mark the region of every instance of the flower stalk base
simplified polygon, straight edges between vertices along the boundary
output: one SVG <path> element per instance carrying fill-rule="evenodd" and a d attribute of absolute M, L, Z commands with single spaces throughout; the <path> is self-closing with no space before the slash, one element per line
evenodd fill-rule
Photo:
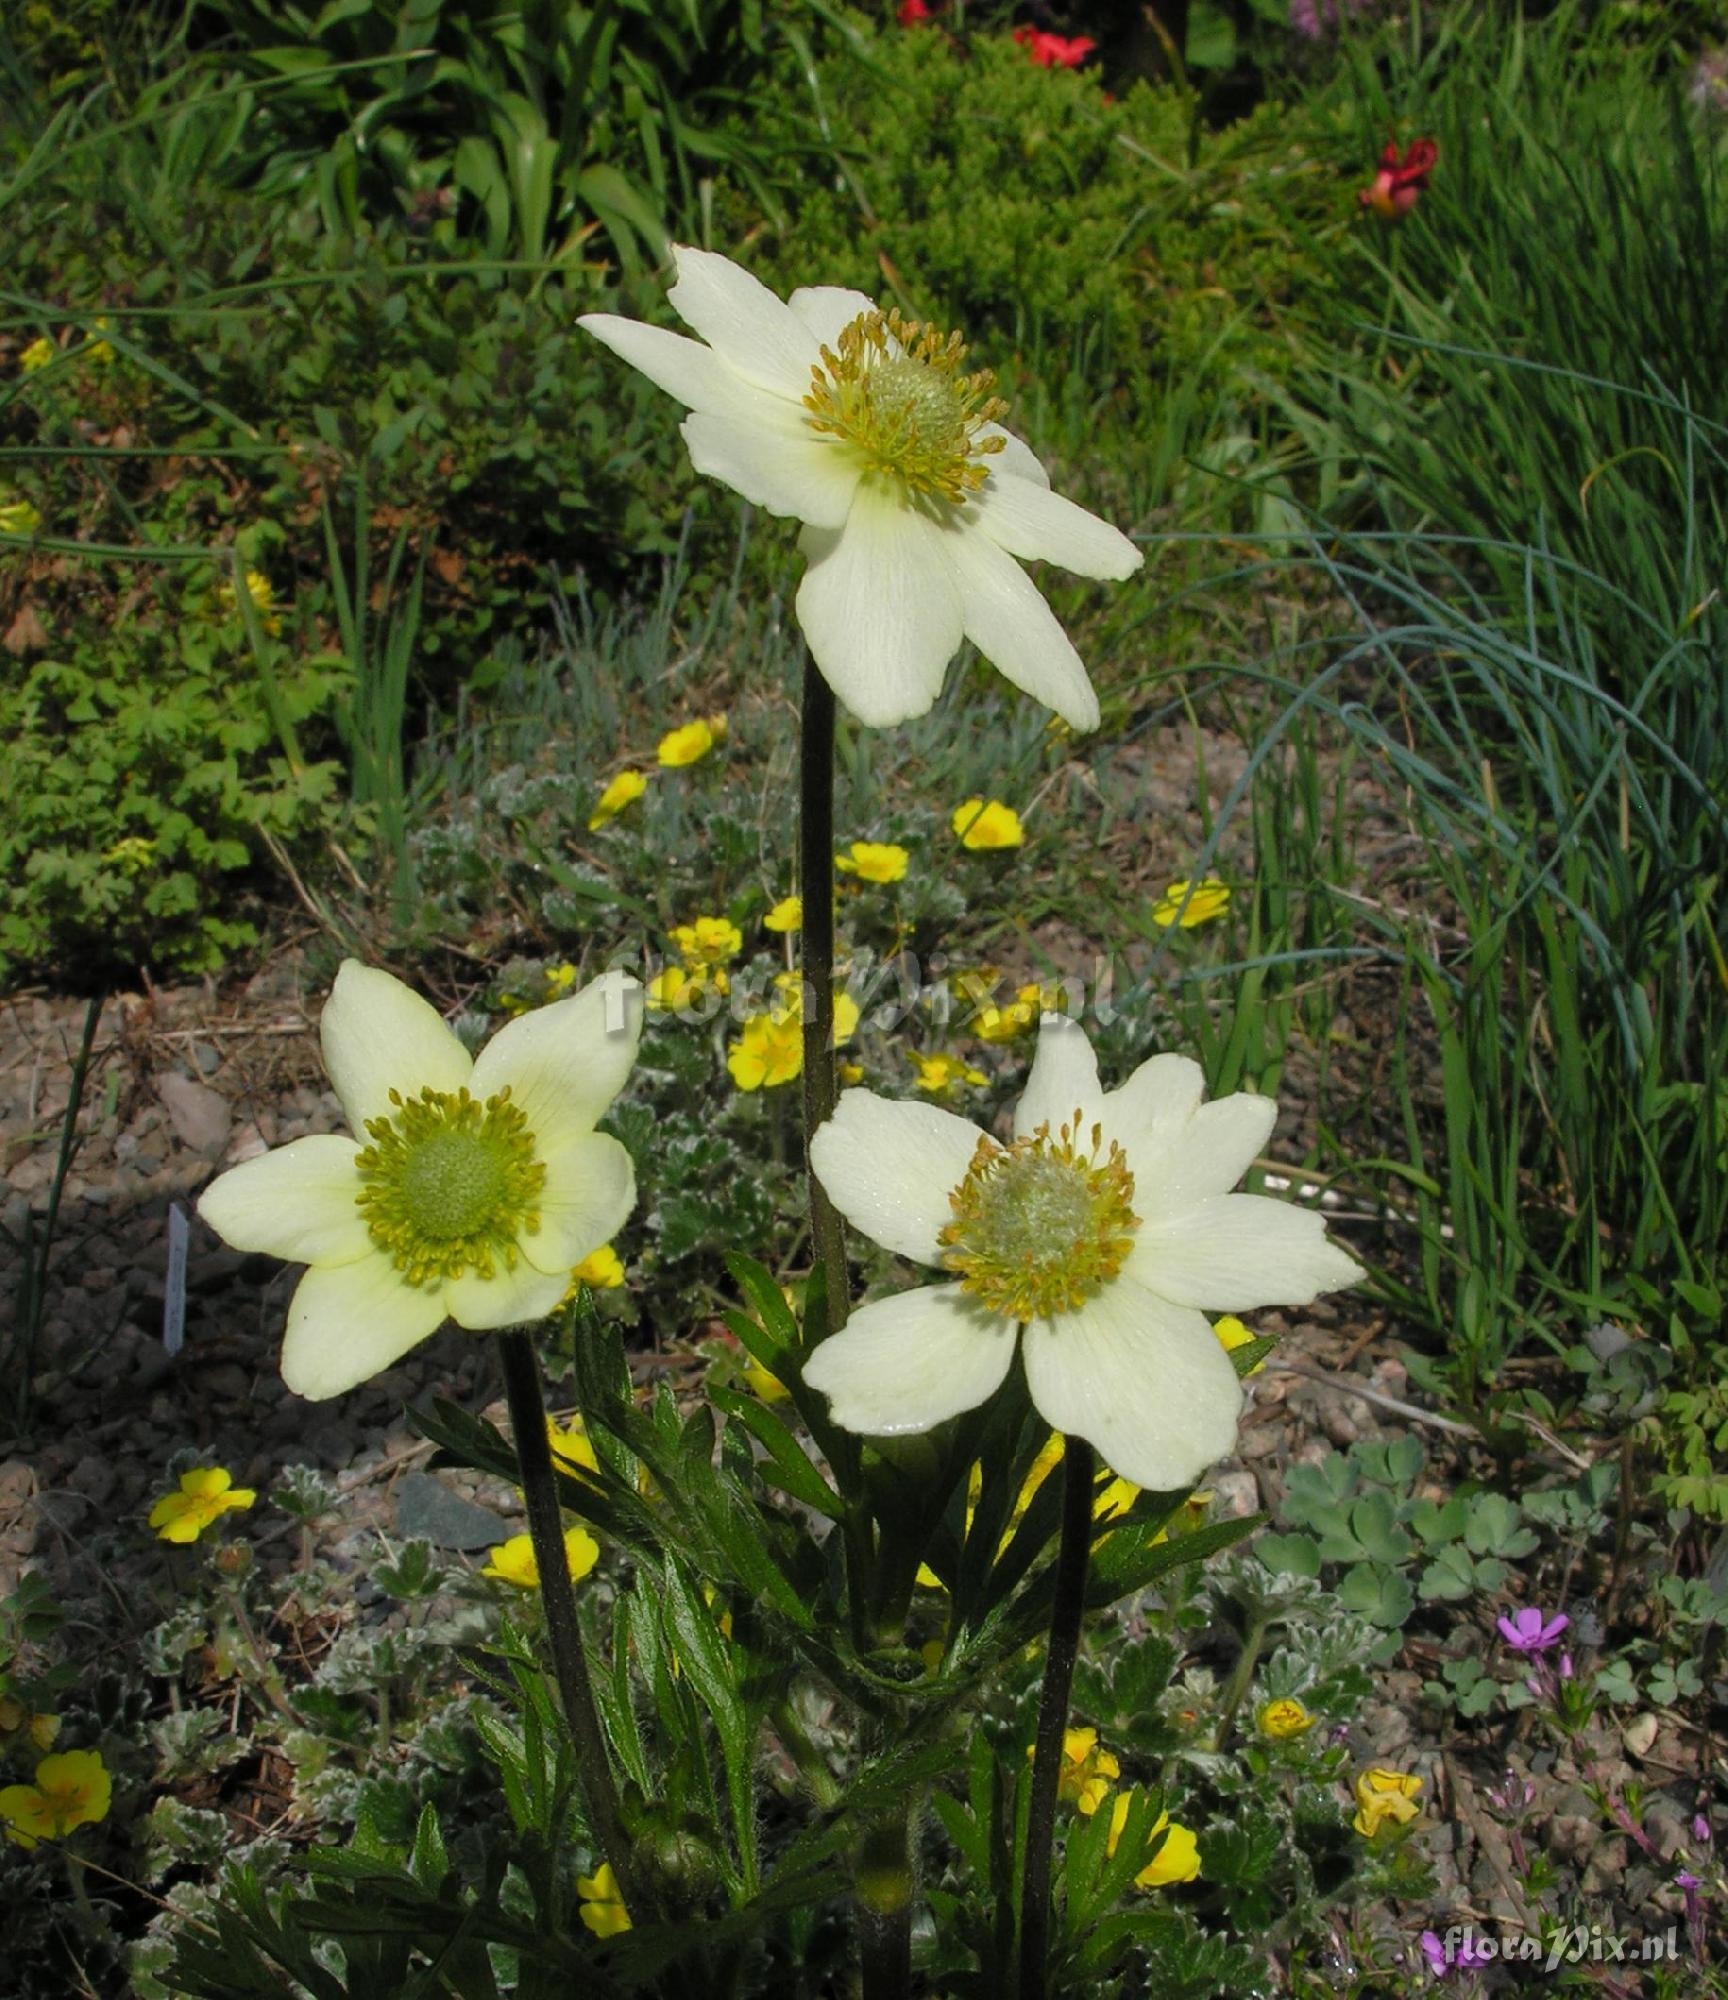
<path fill-rule="evenodd" d="M 1092 1535 L 1096 1454 L 1088 1442 L 1071 1434 L 1065 1439 L 1062 1523 L 1046 1662 L 1035 1742 L 1027 1837 L 1021 1887 L 1019 2000 L 1046 2000 L 1049 1951 L 1052 1846 L 1071 1690 L 1079 1643 Z"/>

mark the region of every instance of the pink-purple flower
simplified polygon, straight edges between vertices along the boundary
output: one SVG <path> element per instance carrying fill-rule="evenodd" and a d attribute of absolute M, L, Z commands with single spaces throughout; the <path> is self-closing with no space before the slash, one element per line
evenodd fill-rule
<path fill-rule="evenodd" d="M 1419 1935 L 1419 1947 L 1431 1973 L 1437 1978 L 1445 1978 L 1455 1971 L 1467 1971 L 1486 1965 L 1492 1961 L 1492 1952 L 1485 1942 L 1479 1942 L 1467 1927 L 1460 1938 L 1456 1930 L 1449 1931 L 1445 1940 L 1432 1930 L 1426 1930 Z"/>
<path fill-rule="evenodd" d="M 1529 1655 L 1546 1653 L 1569 1627 L 1571 1621 L 1567 1615 L 1558 1612 L 1550 1619 L 1538 1607 L 1523 1607 L 1512 1617 L 1503 1615 L 1497 1620 L 1499 1630 L 1507 1646 L 1515 1651 Z"/>

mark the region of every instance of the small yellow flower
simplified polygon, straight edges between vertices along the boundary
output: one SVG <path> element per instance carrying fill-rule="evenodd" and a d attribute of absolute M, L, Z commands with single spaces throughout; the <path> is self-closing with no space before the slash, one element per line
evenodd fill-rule
<path fill-rule="evenodd" d="M 34 1784 L 8 1786 L 0 1790 L 0 1822 L 4 1822 L 8 1837 L 21 1848 L 33 1848 L 41 1838 L 61 1839 L 81 1825 L 101 1822 L 109 1812 L 113 1785 L 99 1752 L 84 1750 L 47 1755 L 36 1766 Z"/>
<path fill-rule="evenodd" d="M 611 1864 L 604 1862 L 593 1877 L 579 1877 L 577 1881 L 581 1921 L 595 1935 L 602 1938 L 615 1936 L 632 1928 Z"/>
<path fill-rule="evenodd" d="M 90 341 L 82 351 L 82 358 L 100 366 L 111 366 L 115 357 L 114 348 L 106 339 L 98 337 Z M 93 321 L 93 330 L 99 335 L 107 330 L 110 323 L 105 315 Z"/>
<path fill-rule="evenodd" d="M 669 732 L 660 741 L 657 752 L 658 763 L 664 768 L 683 768 L 694 764 L 709 754 L 726 735 L 726 718 L 722 713 L 705 719 L 698 719 Z"/>
<path fill-rule="evenodd" d="M 40 528 L 42 518 L 37 508 L 27 500 L 18 499 L 0 503 L 0 531 L 10 535 L 23 536 L 34 535 Z"/>
<path fill-rule="evenodd" d="M 1290 1696 L 1264 1702 L 1256 1714 L 1256 1725 L 1262 1735 L 1273 1741 L 1284 1741 L 1303 1734 L 1313 1726 L 1316 1719 L 1299 1701 Z"/>
<path fill-rule="evenodd" d="M 102 860 L 129 874 L 136 874 L 152 864 L 158 845 L 154 839 L 135 835 L 123 837 L 103 852 Z"/>
<path fill-rule="evenodd" d="M 1058 1798 L 1063 1802 L 1075 1804 L 1083 1815 L 1092 1816 L 1109 1792 L 1111 1783 L 1120 1776 L 1120 1766 L 1113 1754 L 1099 1747 L 1096 1730 L 1089 1728 L 1068 1728 L 1064 1733 L 1062 1764 L 1058 1782 Z M 1028 1746 L 1027 1755 L 1030 1760 L 1035 1754 L 1035 1746 Z"/>
<path fill-rule="evenodd" d="M 44 335 L 36 339 L 23 349 L 19 357 L 20 368 L 27 373 L 33 373 L 45 367 L 55 359 L 58 351 L 54 343 Z"/>
<path fill-rule="evenodd" d="M 980 1086 L 987 1082 L 986 1075 L 957 1057 L 945 1054 L 924 1055 L 913 1052 L 910 1059 L 917 1071 L 916 1088 L 934 1097 L 950 1097 L 956 1095 L 962 1086 Z"/>
<path fill-rule="evenodd" d="M 633 769 L 626 769 L 613 777 L 605 787 L 587 824 L 590 831 L 599 830 L 647 791 L 647 775 Z"/>
<path fill-rule="evenodd" d="M 0 1739 L 22 1734 L 27 1735 L 33 1746 L 42 1752 L 50 1749 L 61 1729 L 61 1719 L 55 1715 L 30 1710 L 13 1695 L 0 1695 Z"/>
<path fill-rule="evenodd" d="M 742 949 L 743 939 L 739 928 L 725 917 L 698 917 L 693 924 L 675 926 L 671 934 L 674 945 L 686 965 L 694 969 L 718 966 L 736 957 Z"/>
<path fill-rule="evenodd" d="M 179 1544 L 192 1544 L 227 1511 L 250 1509 L 255 1503 L 255 1490 L 233 1488 L 231 1473 L 221 1468 L 200 1468 L 186 1471 L 179 1478 L 179 1490 L 157 1500 L 148 1515 L 148 1525 L 157 1530 L 159 1539 Z"/>
<path fill-rule="evenodd" d="M 554 966 L 545 967 L 543 971 L 547 1000 L 552 1000 L 563 996 L 572 990 L 578 975 L 576 967 L 568 962 L 562 962 Z"/>
<path fill-rule="evenodd" d="M 525 1533 L 508 1538 L 504 1543 L 488 1549 L 489 1560 L 480 1573 L 525 1589 L 537 1589 L 541 1586 L 538 1565 L 530 1536 Z M 572 1582 L 581 1581 L 595 1565 L 599 1552 L 598 1544 L 583 1526 L 574 1526 L 565 1530 L 563 1538 L 568 1569 Z"/>
<path fill-rule="evenodd" d="M 737 1089 L 748 1092 L 792 1082 L 802 1073 L 802 1022 L 788 1009 L 777 1013 L 752 1016 L 743 1023 L 740 1038 L 728 1047 L 727 1065 Z"/>
<path fill-rule="evenodd" d="M 1023 844 L 1024 831 L 1017 813 L 1001 801 L 973 797 L 955 809 L 951 817 L 952 827 L 964 847 L 970 850 L 1012 849 Z"/>
<path fill-rule="evenodd" d="M 1244 1322 L 1232 1315 L 1223 1315 L 1214 1324 L 1213 1331 L 1226 1352 L 1232 1352 L 1258 1338 Z M 1247 1371 L 1250 1376 L 1263 1372 L 1266 1364 L 1263 1359 Z"/>
<path fill-rule="evenodd" d="M 624 1267 L 614 1248 L 609 1244 L 596 1249 L 575 1266 L 572 1275 L 572 1285 L 584 1285 L 591 1289 L 621 1289 L 625 1283 Z"/>
<path fill-rule="evenodd" d="M 1135 1876 L 1137 1887 L 1152 1888 L 1191 1881 L 1200 1875 L 1200 1861 L 1197 1840 L 1191 1829 L 1173 1821 L 1166 1813 L 1159 1816 L 1148 1835 L 1148 1846 L 1162 1833 L 1165 1839 L 1151 1862 Z M 1114 1856 L 1131 1809 L 1132 1793 L 1122 1793 L 1116 1797 L 1107 1844 L 1108 1856 Z"/>
<path fill-rule="evenodd" d="M 837 1076 L 842 1087 L 852 1087 L 861 1083 L 865 1073 L 862 1064 L 855 1062 L 844 1062 L 838 1065 Z"/>
<path fill-rule="evenodd" d="M 1423 1781 L 1412 1774 L 1399 1773 L 1386 1767 L 1371 1767 L 1362 1773 L 1354 1785 L 1358 1809 L 1352 1821 L 1353 1828 L 1365 1838 L 1374 1839 L 1387 1822 L 1398 1828 L 1407 1826 L 1419 1817 L 1422 1808 L 1415 1802 Z"/>
<path fill-rule="evenodd" d="M 784 934 L 797 932 L 801 928 L 802 918 L 802 898 L 794 894 L 781 899 L 763 918 L 764 928 L 774 932 Z"/>
<path fill-rule="evenodd" d="M 892 844 L 855 841 L 845 853 L 835 856 L 835 866 L 839 871 L 861 880 L 877 884 L 890 884 L 905 878 L 909 862 L 909 851 L 902 847 Z"/>
<path fill-rule="evenodd" d="M 1003 1009 L 992 1004 L 985 1004 L 965 1026 L 970 1032 L 988 1043 L 998 1044 L 1010 1041 L 1030 1031 L 1037 1025 L 1039 1013 L 1036 1003 L 1023 999 L 1017 999 Z"/>
<path fill-rule="evenodd" d="M 1195 884 L 1186 879 L 1171 882 L 1151 912 L 1152 920 L 1164 928 L 1179 924 L 1182 929 L 1190 929 L 1215 919 L 1223 913 L 1231 900 L 1231 891 L 1225 883 L 1217 878 L 1209 877 Z"/>
<path fill-rule="evenodd" d="M 649 982 L 646 991 L 646 1004 L 651 1010 L 659 1012 L 676 1012 L 699 1005 L 711 991 L 726 995 L 730 990 L 729 977 L 722 968 L 698 967 L 693 969 L 668 965 Z"/>
<path fill-rule="evenodd" d="M 270 579 L 257 568 L 248 568 L 245 573 L 246 592 L 263 630 L 273 637 L 281 632 L 282 620 Z M 231 580 L 220 585 L 219 598 L 230 611 L 238 612 L 238 595 Z"/>

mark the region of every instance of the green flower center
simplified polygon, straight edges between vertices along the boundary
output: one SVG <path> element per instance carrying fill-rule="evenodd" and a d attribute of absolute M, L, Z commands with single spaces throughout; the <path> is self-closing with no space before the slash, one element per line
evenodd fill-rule
<path fill-rule="evenodd" d="M 1090 1151 L 1081 1151 L 1082 1120 L 1079 1110 L 1053 1140 L 1048 1124 L 1006 1148 L 982 1138 L 965 1178 L 949 1197 L 954 1218 L 939 1234 L 945 1266 L 958 1274 L 962 1287 L 988 1309 L 1017 1322 L 1068 1314 L 1119 1274 L 1141 1221 L 1131 1207 L 1135 1185 L 1119 1144 L 1103 1151 L 1101 1127 L 1092 1126 Z"/>
<path fill-rule="evenodd" d="M 362 1189 L 356 1200 L 372 1236 L 411 1285 L 434 1286 L 472 1271 L 485 1280 L 517 1266 L 520 1237 L 539 1232 L 538 1201 L 546 1176 L 522 1111 L 510 1101 L 509 1087 L 480 1103 L 464 1088 L 453 1094 L 426 1087 L 413 1099 L 391 1090 L 392 1115 L 366 1121 L 371 1142 L 356 1158 Z"/>
<path fill-rule="evenodd" d="M 964 371 L 967 348 L 958 333 L 941 334 L 927 324 L 903 319 L 896 308 L 885 316 L 874 309 L 853 321 L 840 333 L 837 349 L 824 346 L 804 402 L 812 429 L 847 444 L 864 459 L 868 471 L 897 480 L 905 493 L 959 503 L 981 486 L 988 473 L 982 460 L 1005 448 L 1001 435 L 981 435 L 983 426 L 1006 414 L 1006 403 L 990 394 L 995 378 L 992 370 Z"/>

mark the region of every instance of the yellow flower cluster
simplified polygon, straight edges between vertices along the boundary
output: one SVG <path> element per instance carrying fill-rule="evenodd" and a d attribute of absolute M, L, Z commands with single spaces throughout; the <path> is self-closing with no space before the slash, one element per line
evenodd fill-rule
<path fill-rule="evenodd" d="M 21 537 L 33 535 L 39 530 L 42 518 L 38 509 L 28 500 L 17 498 L 0 498 L 0 532 Z"/>
<path fill-rule="evenodd" d="M 148 1525 L 157 1530 L 159 1539 L 179 1544 L 194 1543 L 228 1511 L 250 1509 L 256 1502 L 255 1490 L 234 1488 L 231 1473 L 221 1468 L 197 1468 L 180 1475 L 178 1490 L 157 1500 L 148 1515 Z"/>
<path fill-rule="evenodd" d="M 263 630 L 271 636 L 279 635 L 282 628 L 281 611 L 269 576 L 255 568 L 248 568 L 244 574 L 245 593 Z M 219 585 L 218 596 L 231 615 L 239 615 L 239 594 L 231 580 Z"/>
<path fill-rule="evenodd" d="M 698 1005 L 711 992 L 724 996 L 730 991 L 730 978 L 724 968 L 743 948 L 743 937 L 737 926 L 724 916 L 702 916 L 691 923 L 675 926 L 670 936 L 681 963 L 667 965 L 647 985 L 647 1006 L 656 1011 L 675 1012 Z"/>
<path fill-rule="evenodd" d="M 803 984 L 796 972 L 779 975 L 775 984 L 782 997 L 769 1011 L 745 1019 L 738 1038 L 729 1045 L 727 1060 L 729 1071 L 738 1090 L 750 1092 L 791 1082 L 803 1073 Z M 851 996 L 842 991 L 834 995 L 834 1031 L 831 1045 L 837 1049 L 845 1046 L 859 1026 L 860 1010 Z"/>
<path fill-rule="evenodd" d="M 763 918 L 764 928 L 779 934 L 791 934 L 800 930 L 802 923 L 802 898 L 794 893 L 778 901 Z"/>
<path fill-rule="evenodd" d="M 1148 1834 L 1148 1847 L 1163 1838 L 1151 1861 L 1136 1874 L 1136 1885 L 1143 1888 L 1153 1888 L 1192 1881 L 1200 1875 L 1200 1858 L 1197 1840 L 1192 1830 L 1171 1820 L 1167 1813 L 1161 1813 Z M 1107 1854 L 1113 1859 L 1131 1810 L 1133 1793 L 1121 1793 L 1115 1800 L 1107 1846 Z"/>
<path fill-rule="evenodd" d="M 662 769 L 683 769 L 702 760 L 726 737 L 727 717 L 720 713 L 681 726 L 663 735 L 657 747 L 656 761 Z M 617 772 L 605 786 L 587 822 L 589 831 L 598 831 L 646 793 L 651 773 L 632 767 Z"/>
<path fill-rule="evenodd" d="M 946 1054 L 925 1055 L 914 1052 L 909 1058 L 917 1072 L 915 1081 L 917 1090 L 936 1098 L 953 1098 L 963 1086 L 976 1087 L 987 1083 L 986 1075 L 958 1057 Z"/>

